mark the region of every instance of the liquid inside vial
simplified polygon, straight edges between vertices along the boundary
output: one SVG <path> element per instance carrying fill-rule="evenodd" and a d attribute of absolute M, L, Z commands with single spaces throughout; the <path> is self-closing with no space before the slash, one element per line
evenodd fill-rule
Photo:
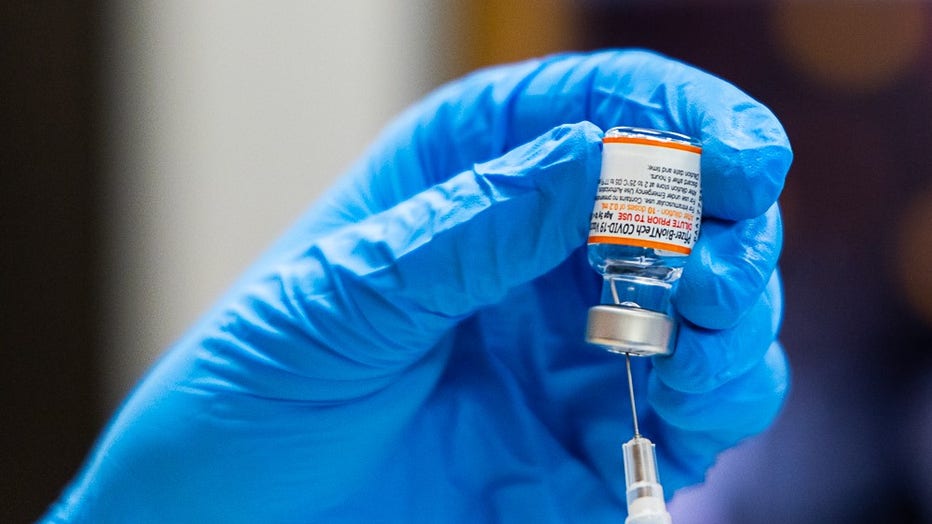
<path fill-rule="evenodd" d="M 588 246 L 589 263 L 605 278 L 602 300 L 602 304 L 615 304 L 641 308 L 672 315 L 670 302 L 673 286 L 680 276 L 687 257 L 657 249 L 604 243 L 595 243 Z"/>

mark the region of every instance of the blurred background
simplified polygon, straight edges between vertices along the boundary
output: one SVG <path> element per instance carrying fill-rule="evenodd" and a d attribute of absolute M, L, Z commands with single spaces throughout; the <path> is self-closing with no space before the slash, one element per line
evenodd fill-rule
<path fill-rule="evenodd" d="M 19 522 L 36 519 L 75 472 L 106 420 L 145 369 L 351 161 L 391 116 L 439 84 L 481 66 L 559 51 L 632 46 L 658 50 L 728 79 L 773 109 L 787 129 L 797 156 L 782 198 L 787 237 L 782 263 L 786 292 L 786 314 L 782 334 L 794 371 L 794 387 L 785 411 L 772 430 L 723 455 L 704 485 L 679 492 L 672 505 L 675 523 L 932 522 L 932 88 L 932 5 L 924 2 L 782 2 L 551 0 L 354 1 L 350 2 L 147 1 L 127 3 L 81 0 L 72 2 L 7 2 L 0 6 L 0 145 L 0 327 L 2 426 L 0 433 L 0 521 Z"/>

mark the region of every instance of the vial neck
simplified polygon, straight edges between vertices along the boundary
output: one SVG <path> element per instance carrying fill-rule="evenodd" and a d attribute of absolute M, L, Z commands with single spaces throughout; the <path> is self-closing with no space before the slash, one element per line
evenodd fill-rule
<path fill-rule="evenodd" d="M 630 273 L 605 274 L 602 296 L 602 303 L 645 309 L 667 315 L 672 317 L 672 308 L 671 303 L 673 284 L 674 280 L 661 280 Z"/>

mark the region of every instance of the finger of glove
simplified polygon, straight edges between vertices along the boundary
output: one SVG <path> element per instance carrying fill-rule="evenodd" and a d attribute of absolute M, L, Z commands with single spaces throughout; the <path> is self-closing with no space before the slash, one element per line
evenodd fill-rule
<path fill-rule="evenodd" d="M 734 326 L 752 305 L 756 303 L 775 270 L 782 246 L 782 222 L 778 205 L 774 204 L 762 215 L 751 219 L 733 222 L 710 219 L 704 221 L 699 239 L 686 263 L 674 297 L 674 303 L 679 314 L 698 326 L 711 329 L 721 329 Z"/>
<path fill-rule="evenodd" d="M 703 481 L 709 468 L 713 465 L 718 454 L 767 428 L 779 413 L 789 391 L 791 378 L 786 356 L 778 342 L 773 342 L 761 365 L 731 383 L 718 394 L 699 395 L 694 397 L 705 397 L 704 407 L 699 407 L 693 396 L 668 390 L 657 393 L 659 384 L 650 381 L 650 398 L 661 402 L 664 414 L 659 416 L 654 412 L 647 418 L 657 426 L 651 431 L 658 448 L 658 458 L 662 463 L 665 487 L 674 490 Z M 700 410 L 709 413 L 712 419 L 707 423 L 701 419 Z M 674 407 L 675 402 L 684 402 L 683 408 Z M 686 416 L 685 412 L 690 410 L 693 414 Z"/>
<path fill-rule="evenodd" d="M 468 167 L 471 163 L 495 157 L 559 124 L 587 120 L 602 128 L 623 125 L 655 128 L 680 132 L 701 139 L 704 148 L 702 160 L 704 208 L 706 215 L 730 219 L 741 219 L 760 215 L 775 201 L 782 188 L 792 154 L 786 134 L 774 115 L 764 106 L 725 81 L 694 68 L 650 52 L 629 50 L 552 56 L 548 58 L 483 70 L 443 87 L 397 120 L 370 153 L 370 159 L 358 170 L 372 176 L 363 186 L 370 189 L 368 200 L 385 206 Z"/>
<path fill-rule="evenodd" d="M 542 67 L 525 86 L 515 104 L 515 121 L 523 124 L 523 119 L 540 119 L 549 113 L 558 115 L 582 105 L 586 112 L 584 118 L 605 129 L 620 125 L 654 128 L 680 132 L 699 139 L 703 146 L 702 162 L 704 211 L 707 215 L 730 219 L 748 218 L 761 214 L 774 202 L 782 189 L 792 154 L 785 131 L 770 110 L 728 82 L 685 64 L 647 51 L 611 51 L 582 56 L 556 57 L 548 67 Z"/>
<path fill-rule="evenodd" d="M 308 341 L 317 349 L 301 357 L 302 373 L 348 382 L 368 376 L 381 377 L 410 365 L 461 319 L 478 308 L 498 301 L 514 286 L 535 278 L 555 267 L 584 242 L 599 172 L 601 131 L 588 122 L 555 129 L 497 159 L 480 164 L 385 211 L 323 237 L 300 260 L 279 269 L 287 307 L 275 309 L 287 311 Z"/>
<path fill-rule="evenodd" d="M 790 377 L 788 363 L 779 342 L 772 342 L 760 360 L 745 373 L 709 392 L 697 394 L 680 391 L 665 384 L 655 373 L 649 378 L 648 397 L 651 407 L 663 422 L 677 428 L 692 431 L 729 434 L 743 437 L 758 433 L 770 425 L 778 413 L 788 391 Z"/>
<path fill-rule="evenodd" d="M 781 321 L 782 295 L 778 273 L 774 272 L 767 287 L 759 296 L 756 302 L 739 321 L 735 326 L 721 330 L 711 330 L 686 322 L 681 324 L 674 354 L 668 357 L 658 357 L 653 360 L 655 373 L 658 379 L 671 389 L 687 393 L 703 393 L 711 391 L 747 372 L 760 361 L 777 335 Z"/>

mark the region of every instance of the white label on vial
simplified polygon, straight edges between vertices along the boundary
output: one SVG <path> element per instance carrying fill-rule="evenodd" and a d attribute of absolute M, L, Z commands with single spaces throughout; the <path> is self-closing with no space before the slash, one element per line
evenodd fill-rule
<path fill-rule="evenodd" d="M 667 255 L 689 255 L 698 237 L 701 217 L 700 147 L 637 137 L 612 137 L 604 139 L 601 176 L 591 221 L 588 243 L 606 243 L 651 248 L 665 251 Z"/>

